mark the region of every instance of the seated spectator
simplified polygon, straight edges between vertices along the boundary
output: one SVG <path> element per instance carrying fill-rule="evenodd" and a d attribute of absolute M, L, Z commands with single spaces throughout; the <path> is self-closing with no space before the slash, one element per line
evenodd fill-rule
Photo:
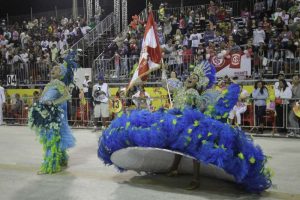
<path fill-rule="evenodd" d="M 234 118 L 236 117 L 236 125 L 239 126 L 241 125 L 241 114 L 245 113 L 247 110 L 247 104 L 246 102 L 248 98 L 251 95 L 242 87 L 244 86 L 240 85 L 240 94 L 239 99 L 237 103 L 234 107 L 230 112 L 229 114 L 229 118 L 231 121 L 231 125 L 232 123 Z"/>

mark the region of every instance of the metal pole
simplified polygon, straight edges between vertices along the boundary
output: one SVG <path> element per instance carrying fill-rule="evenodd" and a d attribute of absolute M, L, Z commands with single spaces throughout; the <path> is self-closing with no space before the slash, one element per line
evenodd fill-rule
<path fill-rule="evenodd" d="M 5 24 L 9 25 L 9 17 L 8 12 L 6 16 L 7 20 L 7 23 Z"/>
<path fill-rule="evenodd" d="M 181 0 L 181 10 L 183 10 L 183 0 Z"/>
<path fill-rule="evenodd" d="M 83 13 L 83 18 L 86 19 L 86 15 L 85 4 L 85 0 L 83 0 L 83 11 L 84 15 Z"/>
<path fill-rule="evenodd" d="M 33 20 L 33 11 L 31 6 L 30 9 L 31 21 Z"/>
<path fill-rule="evenodd" d="M 58 17 L 57 8 L 57 6 L 53 7 L 55 8 L 55 13 L 56 19 Z"/>

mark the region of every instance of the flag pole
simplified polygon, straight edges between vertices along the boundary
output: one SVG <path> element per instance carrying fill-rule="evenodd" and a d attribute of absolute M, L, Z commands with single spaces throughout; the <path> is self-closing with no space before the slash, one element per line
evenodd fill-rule
<path fill-rule="evenodd" d="M 168 95 L 170 103 L 170 108 L 173 108 L 173 104 L 170 91 L 168 82 L 166 79 L 166 83 Z M 161 61 L 162 65 L 165 65 L 162 57 Z"/>

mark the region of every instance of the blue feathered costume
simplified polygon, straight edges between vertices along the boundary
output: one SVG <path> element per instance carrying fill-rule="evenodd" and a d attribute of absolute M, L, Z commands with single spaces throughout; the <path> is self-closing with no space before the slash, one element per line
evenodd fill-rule
<path fill-rule="evenodd" d="M 61 171 L 61 167 L 67 165 L 68 156 L 67 155 L 66 150 L 74 146 L 75 144 L 75 140 L 68 125 L 67 114 L 67 101 L 70 97 L 67 87 L 73 80 L 73 69 L 77 64 L 74 62 L 75 54 L 71 52 L 65 59 L 65 64 L 60 66 L 60 74 L 61 78 L 52 80 L 46 86 L 38 102 L 33 105 L 29 112 L 29 126 L 36 131 L 40 139 L 40 141 L 43 145 L 44 153 L 44 157 L 42 165 L 39 172 L 41 174 L 52 174 Z"/>
<path fill-rule="evenodd" d="M 111 160 L 111 155 L 117 151 L 129 147 L 149 147 L 165 149 L 183 153 L 191 156 L 205 164 L 211 164 L 223 169 L 229 174 L 234 176 L 236 182 L 244 187 L 247 191 L 254 192 L 260 192 L 267 189 L 271 186 L 271 171 L 265 165 L 267 158 L 263 153 L 260 147 L 255 145 L 252 139 L 243 132 L 237 128 L 233 128 L 228 124 L 221 122 L 227 118 L 229 112 L 238 100 L 239 90 L 239 86 L 235 84 L 231 84 L 227 91 L 223 91 L 217 100 L 213 101 L 215 97 L 212 92 L 205 92 L 200 98 L 206 101 L 207 108 L 203 114 L 199 109 L 191 107 L 187 105 L 182 109 L 173 109 L 167 110 L 161 109 L 152 113 L 146 110 L 135 110 L 130 113 L 124 114 L 112 122 L 108 129 L 104 131 L 102 136 L 99 141 L 98 157 L 103 160 L 105 164 L 114 164 Z"/>

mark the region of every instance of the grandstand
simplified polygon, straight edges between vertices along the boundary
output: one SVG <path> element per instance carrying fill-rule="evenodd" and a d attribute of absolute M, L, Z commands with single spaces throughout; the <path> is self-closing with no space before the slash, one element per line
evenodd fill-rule
<path fill-rule="evenodd" d="M 267 84 L 270 92 L 268 100 L 269 111 L 265 117 L 266 126 L 272 129 L 276 126 L 274 108 L 275 96 L 274 83 L 278 81 L 278 74 L 283 74 L 289 82 L 294 74 L 299 74 L 300 65 L 299 46 L 298 13 L 294 10 L 300 3 L 289 6 L 277 4 L 268 5 L 263 1 L 218 1 L 214 2 L 204 1 L 200 4 L 196 1 L 178 1 L 164 1 L 158 3 L 154 1 L 153 10 L 163 55 L 163 61 L 167 66 L 169 72 L 175 71 L 178 79 L 183 81 L 196 64 L 203 60 L 207 60 L 217 67 L 219 82 L 223 79 L 229 84 L 228 77 L 245 86 L 248 92 L 252 93 L 254 84 L 258 80 L 264 80 Z M 49 80 L 49 71 L 51 67 L 61 60 L 67 51 L 71 49 L 78 52 L 78 61 L 83 73 L 87 70 L 92 73 L 91 78 L 94 83 L 99 75 L 104 77 L 105 81 L 112 87 L 112 94 L 115 95 L 119 87 L 127 86 L 132 76 L 132 72 L 139 60 L 144 27 L 147 17 L 147 9 L 145 8 L 139 13 L 131 12 L 131 5 L 129 0 L 128 5 L 128 26 L 124 26 L 124 19 L 117 20 L 116 9 L 112 13 L 108 13 L 89 28 L 83 18 L 78 18 L 79 24 L 69 18 L 56 19 L 48 18 L 35 19 L 25 24 L 17 25 L 2 33 L 0 40 L 1 50 L 0 75 L 6 88 L 42 88 Z M 167 94 L 160 90 L 161 82 L 161 72 L 158 70 L 151 73 L 145 86 L 155 100 L 152 106 L 155 110 L 162 106 L 168 106 Z M 74 95 L 72 102 L 72 109 L 70 118 L 75 124 L 92 125 L 92 107 L 80 105 L 79 96 Z M 243 115 L 243 127 L 255 127 L 255 110 L 253 103 L 249 103 L 248 111 Z M 59 35 L 54 37 L 49 32 L 53 28 L 56 35 L 65 31 L 63 35 L 67 35 L 66 41 L 62 40 L 62 44 L 66 44 L 67 48 L 60 44 Z M 16 80 L 14 84 L 7 85 L 7 79 Z M 285 108 L 285 121 L 288 121 L 288 114 L 289 110 Z M 53 44 L 64 48 L 60 49 L 49 48 Z M 26 118 L 26 108 L 23 113 L 17 118 Z M 194 36 L 200 37 L 200 41 L 194 41 Z M 80 81 L 76 83 L 78 87 L 82 87 Z M 29 94 L 28 106 L 32 101 Z M 10 118 L 8 111 L 5 117 Z M 9 41 L 5 33 L 10 35 Z M 30 46 L 27 53 L 26 46 Z M 26 119 L 19 122 L 25 123 Z M 288 14 L 282 10 L 288 10 Z M 27 31 L 23 31 L 25 25 Z M 130 95 L 126 101 L 130 101 Z M 56 50 L 60 54 L 55 54 Z"/>

